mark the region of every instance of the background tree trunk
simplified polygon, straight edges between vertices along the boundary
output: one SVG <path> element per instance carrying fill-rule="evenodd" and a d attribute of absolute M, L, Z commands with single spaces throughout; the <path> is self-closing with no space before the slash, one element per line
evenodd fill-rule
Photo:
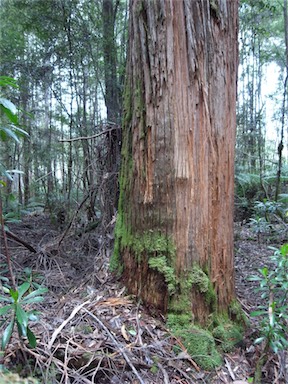
<path fill-rule="evenodd" d="M 285 119 L 286 115 L 285 113 L 287 106 L 287 93 L 288 71 L 288 31 L 287 8 L 287 0 L 284 0 L 283 4 L 284 24 L 285 46 L 285 62 L 286 66 L 285 71 L 285 78 L 283 88 L 284 88 L 283 93 L 281 124 L 280 141 L 278 145 L 278 165 L 276 181 L 275 196 L 275 201 L 278 201 L 279 196 L 280 192 L 281 182 L 281 175 L 283 158 L 284 140 L 284 135 Z"/>
<path fill-rule="evenodd" d="M 105 103 L 107 110 L 107 126 L 113 129 L 107 133 L 106 140 L 108 150 L 105 161 L 105 166 L 103 182 L 103 216 L 102 225 L 105 231 L 115 213 L 117 206 L 119 193 L 118 190 L 118 176 L 120 164 L 121 132 L 119 125 L 121 119 L 120 96 L 120 86 L 117 74 L 117 48 L 114 34 L 117 10 L 119 4 L 119 0 L 103 0 L 102 5 L 103 39 L 104 72 L 105 82 Z"/>
<path fill-rule="evenodd" d="M 237 45 L 238 14 L 238 2 L 226 0 L 163 1 L 131 0 L 130 5 L 130 37 L 127 68 L 127 80 L 124 98 L 124 114 L 119 207 L 116 230 L 116 241 L 111 267 L 123 272 L 122 276 L 129 290 L 142 298 L 146 304 L 164 311 L 183 312 L 191 310 L 194 319 L 204 323 L 210 313 L 216 309 L 226 311 L 234 296 L 233 235 L 234 155 L 236 116 L 236 82 L 238 58 Z"/>

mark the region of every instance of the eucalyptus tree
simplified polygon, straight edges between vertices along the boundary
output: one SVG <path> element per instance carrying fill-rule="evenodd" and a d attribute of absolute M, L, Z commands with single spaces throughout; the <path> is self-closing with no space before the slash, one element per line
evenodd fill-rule
<path fill-rule="evenodd" d="M 190 328 L 193 323 L 207 324 L 211 313 L 227 313 L 235 297 L 233 257 L 233 216 L 234 154 L 236 119 L 236 84 L 238 57 L 237 30 L 238 24 L 238 1 L 221 1 L 214 6 L 208 0 L 155 2 L 147 0 L 130 0 L 129 45 L 124 103 L 122 157 L 119 207 L 117 219 L 115 247 L 111 267 L 120 273 L 128 289 L 142 299 L 147 304 L 167 314 L 172 327 L 182 326 L 182 333 L 192 336 L 194 331 Z"/>

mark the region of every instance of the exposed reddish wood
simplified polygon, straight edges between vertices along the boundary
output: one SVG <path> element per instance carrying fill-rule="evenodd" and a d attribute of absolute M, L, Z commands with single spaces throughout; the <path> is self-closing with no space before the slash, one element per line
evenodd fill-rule
<path fill-rule="evenodd" d="M 162 312 L 162 313 L 166 313 L 168 305 L 168 294 L 166 284 L 162 275 L 153 270 L 149 269 L 148 265 L 147 260 L 143 260 L 142 263 L 138 263 L 131 255 L 127 250 L 123 255 L 123 262 L 125 265 L 125 269 L 122 278 L 125 283 L 129 288 L 132 293 L 140 297 L 144 302 L 147 307 L 156 308 Z"/>

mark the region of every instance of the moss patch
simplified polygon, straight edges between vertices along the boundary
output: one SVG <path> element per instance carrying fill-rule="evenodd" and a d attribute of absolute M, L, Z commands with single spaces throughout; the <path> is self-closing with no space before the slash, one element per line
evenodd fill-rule
<path fill-rule="evenodd" d="M 211 308 L 213 310 L 217 309 L 216 308 L 216 294 L 212 284 L 209 277 L 199 266 L 195 264 L 192 269 L 188 276 L 187 282 L 188 286 L 192 288 L 196 288 L 199 292 L 203 294 L 206 302 Z"/>
<path fill-rule="evenodd" d="M 212 334 L 216 341 L 219 345 L 223 351 L 227 353 L 232 351 L 237 343 L 239 343 L 243 338 L 243 329 L 239 326 L 228 321 L 228 322 L 219 325 L 215 328 L 213 329 Z"/>
<path fill-rule="evenodd" d="M 36 379 L 32 378 L 21 378 L 18 374 L 10 373 L 11 372 L 7 373 L 0 372 L 0 384 L 10 384 L 14 383 L 25 384 L 37 384 L 39 383 Z"/>
<path fill-rule="evenodd" d="M 166 256 L 161 256 L 159 257 L 152 257 L 148 260 L 148 264 L 150 268 L 156 270 L 160 273 L 163 274 L 165 281 L 167 284 L 168 291 L 170 295 L 175 293 L 176 291 L 176 287 L 177 281 L 174 269 L 168 265 Z"/>
<path fill-rule="evenodd" d="M 210 332 L 197 327 L 198 326 L 191 326 L 187 329 L 183 330 L 177 330 L 174 332 L 175 336 L 179 338 L 183 344 L 187 349 L 187 351 L 199 366 L 206 370 L 210 370 L 214 369 L 222 364 L 222 360 L 221 356 L 216 347 L 214 339 Z"/>
<path fill-rule="evenodd" d="M 191 356 L 197 363 L 201 367 L 208 370 L 213 369 L 220 365 L 222 361 L 221 356 L 221 352 L 230 352 L 234 347 L 238 343 L 242 340 L 243 334 L 243 313 L 238 303 L 233 301 L 230 306 L 228 311 L 224 314 L 217 313 L 217 299 L 215 291 L 207 273 L 204 272 L 198 265 L 194 265 L 190 271 L 185 273 L 178 282 L 178 291 L 170 298 L 169 311 L 167 322 L 167 326 L 175 336 L 179 338 Z M 211 312 L 210 323 L 206 324 L 207 329 L 203 329 L 195 325 L 191 308 L 191 303 L 192 297 L 190 292 L 196 290 L 203 295 L 203 297 Z"/>
<path fill-rule="evenodd" d="M 173 332 L 181 331 L 182 329 L 186 329 L 190 327 L 192 322 L 192 315 L 191 311 L 187 311 L 186 313 L 181 313 L 177 314 L 173 313 L 169 313 L 167 319 L 167 327 Z"/>
<path fill-rule="evenodd" d="M 206 303 L 210 308 L 211 312 L 216 311 L 216 306 L 217 300 L 215 291 L 209 277 L 199 266 L 195 264 L 190 271 L 185 273 L 180 277 L 176 279 L 177 289 L 174 295 L 170 297 L 169 309 L 169 313 L 179 314 L 186 313 L 191 311 L 191 291 L 196 290 L 202 294 Z M 190 317 L 192 320 L 192 315 Z"/>
<path fill-rule="evenodd" d="M 163 235 L 159 232 L 147 231 L 140 235 L 136 235 L 130 239 L 130 243 L 128 244 L 134 252 L 136 256 L 140 258 L 143 253 L 151 257 L 157 255 L 161 255 L 170 256 L 170 258 L 175 257 L 175 247 L 171 238 Z"/>
<path fill-rule="evenodd" d="M 238 319 L 232 317 L 230 308 L 232 304 L 234 307 L 234 300 L 230 305 L 227 313 L 217 313 L 212 314 L 211 318 L 211 322 L 208 328 L 211 332 L 215 339 L 217 345 L 225 352 L 230 352 L 234 349 L 235 345 L 239 343 L 243 340 L 243 336 L 245 325 L 242 320 L 242 316 L 245 317 L 241 308 L 237 302 L 237 312 L 239 315 Z"/>
<path fill-rule="evenodd" d="M 133 252 L 139 263 L 140 263 L 143 255 L 148 256 L 148 261 L 149 267 L 164 275 L 165 280 L 168 286 L 168 289 L 171 294 L 176 290 L 176 276 L 173 268 L 171 265 L 174 261 L 176 253 L 175 247 L 171 238 L 165 236 L 158 232 L 148 231 L 140 235 L 132 235 L 131 230 L 128 229 L 124 222 L 123 214 L 119 213 L 117 219 L 115 233 L 116 241 L 115 239 L 114 251 L 110 263 L 110 270 L 115 271 L 122 272 L 121 266 L 120 255 L 121 250 L 127 247 Z"/>
<path fill-rule="evenodd" d="M 229 309 L 229 315 L 231 319 L 235 321 L 235 322 L 244 326 L 244 327 L 249 325 L 249 321 L 243 310 L 241 306 L 237 300 L 233 300 L 230 304 Z"/>

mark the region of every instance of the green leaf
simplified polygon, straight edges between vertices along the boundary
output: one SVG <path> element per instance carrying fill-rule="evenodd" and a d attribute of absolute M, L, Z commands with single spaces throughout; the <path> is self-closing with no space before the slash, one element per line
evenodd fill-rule
<path fill-rule="evenodd" d="M 4 132 L 18 143 L 20 143 L 20 141 L 18 137 L 14 131 L 8 128 L 2 128 L 3 131 L 6 131 Z"/>
<path fill-rule="evenodd" d="M 42 295 L 48 292 L 48 289 L 44 287 L 40 288 L 28 294 L 23 300 L 23 303 L 25 300 L 25 304 L 30 298 L 34 298 L 33 297 Z"/>
<path fill-rule="evenodd" d="M 17 109 L 15 105 L 9 100 L 5 98 L 1 97 L 0 98 L 0 104 L 2 104 L 6 109 L 10 110 L 10 112 L 14 115 L 16 115 L 17 111 Z"/>
<path fill-rule="evenodd" d="M 286 337 L 280 337 L 280 340 L 283 345 L 283 347 L 287 347 L 288 345 L 288 341 L 284 338 Z"/>
<path fill-rule="evenodd" d="M 26 337 L 26 329 L 28 325 L 28 316 L 26 312 L 25 312 L 21 306 L 22 305 L 17 304 L 16 311 L 16 316 L 17 320 L 22 327 L 25 328 L 25 334 L 23 333 Z"/>
<path fill-rule="evenodd" d="M 29 327 L 27 327 L 27 336 L 29 343 L 29 345 L 33 348 L 35 348 L 37 344 L 36 336 L 35 335 Z"/>
<path fill-rule="evenodd" d="M 282 255 L 284 256 L 288 255 L 288 243 L 284 244 L 280 249 L 281 256 Z"/>
<path fill-rule="evenodd" d="M 271 341 L 270 346 L 273 351 L 273 352 L 277 354 L 279 350 L 279 343 L 277 342 Z"/>
<path fill-rule="evenodd" d="M 0 101 L 0 111 L 1 109 L 11 123 L 16 124 L 18 124 L 18 118 L 16 114 L 12 113 L 10 109 L 5 107 Z"/>
<path fill-rule="evenodd" d="M 7 139 L 7 134 L 1 127 L 0 130 L 0 137 L 1 141 L 6 141 Z"/>
<path fill-rule="evenodd" d="M 259 310 L 260 311 L 255 311 L 251 312 L 250 316 L 251 315 L 253 317 L 254 317 L 267 314 L 267 311 Z"/>
<path fill-rule="evenodd" d="M 259 344 L 260 343 L 266 339 L 263 335 L 262 337 L 257 338 L 254 342 L 255 344 Z"/>
<path fill-rule="evenodd" d="M 0 316 L 3 316 L 7 313 L 12 309 L 12 305 L 10 304 L 11 305 L 7 305 L 0 308 Z"/>
<path fill-rule="evenodd" d="M 265 277 L 269 276 L 268 275 L 268 269 L 269 268 L 265 267 L 261 269 L 260 270 L 261 274 Z"/>
<path fill-rule="evenodd" d="M 45 297 L 39 296 L 35 296 L 37 297 L 33 297 L 29 299 L 23 299 L 22 303 L 25 304 L 30 304 L 43 302 L 44 298 Z"/>
<path fill-rule="evenodd" d="M 11 338 L 14 326 L 14 318 L 13 318 L 6 328 L 3 333 L 1 345 L 1 349 L 4 350 L 7 346 Z"/>
<path fill-rule="evenodd" d="M 19 301 L 18 300 L 19 294 L 17 290 L 15 291 L 11 288 L 9 291 L 10 295 L 14 301 L 15 302 Z"/>
<path fill-rule="evenodd" d="M 2 288 L 4 293 L 10 294 L 10 287 L 3 286 Z M 3 281 L 9 282 L 9 279 L 5 279 L 4 277 Z M 3 297 L 5 297 L 4 295 Z"/>
<path fill-rule="evenodd" d="M 8 212 L 5 216 L 5 220 L 12 218 L 15 218 L 16 212 Z"/>
<path fill-rule="evenodd" d="M 37 319 L 39 319 L 37 315 L 39 313 L 35 311 L 30 311 L 28 314 L 28 319 L 34 322 L 37 321 L 39 320 Z"/>
<path fill-rule="evenodd" d="M 29 137 L 29 133 L 22 129 L 14 125 L 12 125 L 13 129 L 16 133 L 18 136 L 25 137 L 23 136 Z"/>
<path fill-rule="evenodd" d="M 4 302 L 9 302 L 10 303 L 14 301 L 10 298 L 8 298 L 4 296 L 0 296 L 0 303 L 1 301 Z"/>
<path fill-rule="evenodd" d="M 19 301 L 23 295 L 27 292 L 30 287 L 30 283 L 29 282 L 25 282 L 21 284 L 18 288 L 19 296 Z"/>
<path fill-rule="evenodd" d="M 2 172 L 2 176 L 3 174 L 8 180 L 13 181 L 13 179 L 6 171 L 3 167 L 1 163 L 0 164 L 0 175 Z"/>
<path fill-rule="evenodd" d="M 259 276 L 255 275 L 253 275 L 249 277 L 246 279 L 249 281 L 262 281 L 263 278 Z"/>
<path fill-rule="evenodd" d="M 18 332 L 19 337 L 23 337 L 22 336 L 26 337 L 27 333 L 27 328 L 25 327 L 20 323 L 18 323 L 20 322 L 16 320 Z"/>
<path fill-rule="evenodd" d="M 18 88 L 17 82 L 18 81 L 13 78 L 6 76 L 0 76 L 0 86 L 11 86 L 15 88 Z"/>

